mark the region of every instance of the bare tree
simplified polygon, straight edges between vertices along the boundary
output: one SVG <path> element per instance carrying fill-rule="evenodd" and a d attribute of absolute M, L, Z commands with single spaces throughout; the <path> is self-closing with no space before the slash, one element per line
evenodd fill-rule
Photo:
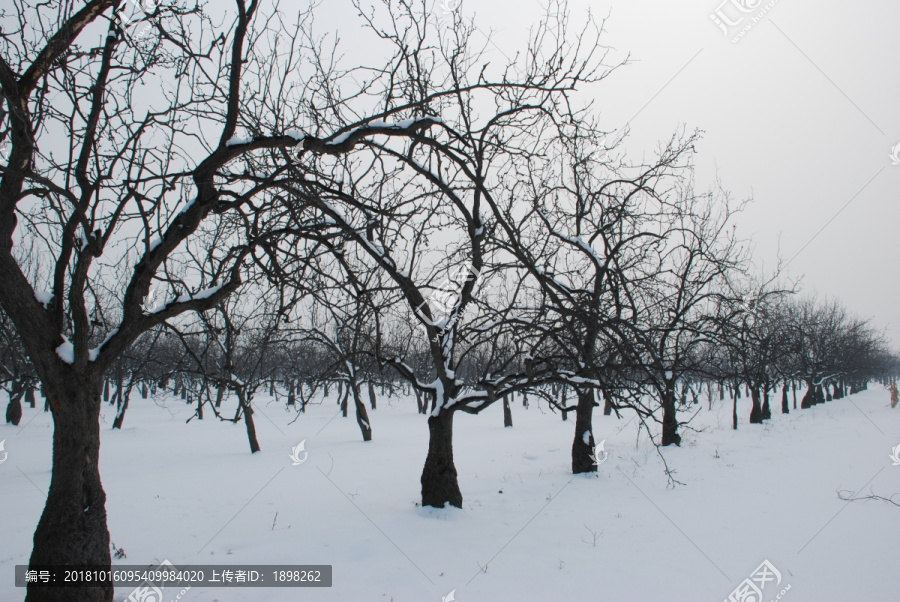
<path fill-rule="evenodd" d="M 391 60 L 374 69 L 339 73 L 313 34 L 308 11 L 293 24 L 272 11 L 262 19 L 258 0 L 236 0 L 224 26 L 218 26 L 197 7 L 163 3 L 149 15 L 155 34 L 136 40 L 122 35 L 112 15 L 116 0 L 91 0 L 80 6 L 54 1 L 34 5 L 18 4 L 3 17 L 0 45 L 0 87 L 5 105 L 0 130 L 11 145 L 0 183 L 0 304 L 13 322 L 43 387 L 54 418 L 53 472 L 45 508 L 35 534 L 31 564 L 110 566 L 104 492 L 98 471 L 100 394 L 106 371 L 142 333 L 184 312 L 211 310 L 240 287 L 248 270 L 263 269 L 263 258 L 274 246 L 301 232 L 265 229 L 257 218 L 279 199 L 273 193 L 292 159 L 288 153 L 342 155 L 371 136 L 411 136 L 437 123 L 433 118 L 387 127 L 342 110 L 356 98 L 396 99 L 417 82 L 411 74 L 397 75 Z M 40 274 L 26 275 L 13 251 L 20 244 L 53 259 Z M 219 223 L 231 223 L 226 237 L 186 255 L 194 240 L 200 248 L 209 240 L 195 234 Z M 70 595 L 63 589 L 29 587 L 27 600 L 65 600 Z M 107 583 L 78 590 L 81 600 L 112 600 L 112 585 Z M 96 342 L 90 319 L 97 312 L 117 317 Z M 191 258 L 202 255 L 207 265 L 203 270 L 191 268 Z M 155 293 L 160 305 L 147 313 L 146 303 Z"/>

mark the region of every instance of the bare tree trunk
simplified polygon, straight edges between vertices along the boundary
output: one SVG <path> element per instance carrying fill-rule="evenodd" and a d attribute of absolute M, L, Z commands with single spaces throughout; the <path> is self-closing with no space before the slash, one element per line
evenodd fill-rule
<path fill-rule="evenodd" d="M 512 418 L 510 404 L 508 395 L 504 395 L 503 401 L 504 428 L 513 427 Z"/>
<path fill-rule="evenodd" d="M 782 414 L 790 414 L 788 395 L 788 384 L 786 380 L 783 385 L 782 394 Z"/>
<path fill-rule="evenodd" d="M 422 505 L 442 508 L 448 503 L 454 507 L 462 508 L 462 495 L 458 485 L 457 472 L 453 460 L 452 435 L 453 411 L 442 410 L 437 416 L 432 415 L 428 417 L 429 435 L 429 448 L 421 478 L 422 492 Z"/>
<path fill-rule="evenodd" d="M 567 395 L 566 386 L 562 385 L 560 388 L 559 399 L 559 404 L 560 404 L 562 420 L 565 421 L 567 420 L 566 399 Z"/>
<path fill-rule="evenodd" d="M 737 402 L 737 398 L 734 396 L 732 396 L 733 412 L 733 430 L 738 430 L 738 421 Z"/>
<path fill-rule="evenodd" d="M 14 387 L 9 395 L 9 400 L 6 412 L 6 422 L 17 426 L 20 422 L 23 412 L 21 402 L 23 392 Z"/>
<path fill-rule="evenodd" d="M 99 378 L 80 376 L 76 378 L 60 378 L 58 383 L 45 385 L 54 422 L 51 481 L 44 509 L 34 535 L 34 545 L 29 565 L 92 565 L 99 568 L 111 566 L 110 545 L 105 506 L 106 496 L 101 483 L 99 469 L 101 384 Z M 112 583 L 101 583 L 96 585 L 77 589 L 74 597 L 71 588 L 28 588 L 26 602 L 68 602 L 76 599 L 80 602 L 110 602 L 114 599 Z"/>
<path fill-rule="evenodd" d="M 255 453 L 260 451 L 260 447 L 258 441 L 254 421 L 252 416 L 253 411 L 246 398 L 246 393 L 238 387 L 237 394 L 241 408 L 243 411 L 244 420 L 248 437 L 251 453 Z"/>
<path fill-rule="evenodd" d="M 763 421 L 763 414 L 760 402 L 760 391 L 758 386 L 754 385 L 750 390 L 752 401 L 752 406 L 749 423 L 754 424 L 761 424 Z"/>
<path fill-rule="evenodd" d="M 416 397 L 418 413 L 422 414 L 426 414 L 425 408 L 423 404 L 422 396 L 421 392 L 417 389 L 415 389 L 415 393 Z"/>
<path fill-rule="evenodd" d="M 595 444 L 592 432 L 592 413 L 594 405 L 594 390 L 590 388 L 578 388 L 578 400 L 576 408 L 576 418 L 575 433 L 571 453 L 573 474 L 577 474 L 598 471 L 593 455 Z"/>
<path fill-rule="evenodd" d="M 678 425 L 676 411 L 676 396 L 674 386 L 667 385 L 663 401 L 662 446 L 667 446 L 673 444 L 680 446 L 681 440 L 681 436 L 677 433 Z"/>
<path fill-rule="evenodd" d="M 603 395 L 604 401 L 604 405 L 603 416 L 607 416 L 611 415 L 613 409 L 613 405 L 611 399 L 611 397 L 608 392 Z"/>
<path fill-rule="evenodd" d="M 793 398 L 793 409 L 796 410 L 797 408 L 797 387 L 796 382 L 792 380 L 791 382 Z"/>
<path fill-rule="evenodd" d="M 765 382 L 763 386 L 763 394 L 762 417 L 763 420 L 771 419 L 771 412 L 769 400 L 769 383 Z"/>
<path fill-rule="evenodd" d="M 25 400 L 30 406 L 33 410 L 36 406 L 36 401 L 34 391 L 31 386 L 27 386 L 25 390 Z"/>
<path fill-rule="evenodd" d="M 801 401 L 801 409 L 807 409 L 815 404 L 815 397 L 814 386 L 811 381 L 809 381 L 807 391 Z"/>
<path fill-rule="evenodd" d="M 124 419 L 125 413 L 127 409 L 130 396 L 130 390 L 124 396 L 117 409 L 117 411 L 112 428 L 115 429 L 121 429 Z"/>
<path fill-rule="evenodd" d="M 215 408 L 220 408 L 223 399 L 225 394 L 225 387 L 219 384 L 217 391 L 217 395 L 215 403 Z"/>
<path fill-rule="evenodd" d="M 348 417 L 348 402 L 350 394 L 350 386 L 348 383 L 344 392 L 343 397 L 339 397 L 339 402 L 341 409 L 342 417 Z M 340 393 L 340 387 L 339 390 Z"/>
<path fill-rule="evenodd" d="M 368 391 L 371 408 L 373 410 L 377 409 L 376 408 L 377 401 L 373 382 L 370 379 L 368 382 Z"/>
<path fill-rule="evenodd" d="M 352 388 L 355 406 L 357 422 L 360 428 L 364 441 L 370 441 L 372 438 L 372 432 L 366 407 L 362 400 L 358 387 L 354 382 Z M 351 388 L 349 384 L 347 388 Z M 369 385 L 371 389 L 371 383 Z"/>

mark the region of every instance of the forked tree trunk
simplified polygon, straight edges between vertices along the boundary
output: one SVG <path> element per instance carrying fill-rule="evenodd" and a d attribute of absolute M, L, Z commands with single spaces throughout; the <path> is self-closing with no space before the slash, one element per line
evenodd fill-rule
<path fill-rule="evenodd" d="M 680 446 L 681 438 L 677 432 L 678 426 L 676 410 L 676 394 L 673 386 L 667 386 L 663 400 L 662 442 L 662 446 L 666 446 L 674 444 Z"/>
<path fill-rule="evenodd" d="M 372 438 L 372 432 L 366 407 L 363 402 L 357 385 L 355 383 L 352 387 L 356 413 L 356 419 L 362 434 L 363 440 L 369 442 Z"/>
<path fill-rule="evenodd" d="M 30 565 L 91 565 L 97 568 L 110 569 L 110 544 L 105 506 L 106 496 L 99 478 L 101 379 L 81 376 L 74 378 L 69 374 L 54 383 L 45 385 L 54 423 L 51 479 L 46 502 L 34 536 Z M 113 588 L 111 582 L 82 588 L 27 588 L 26 602 L 112 602 Z"/>
<path fill-rule="evenodd" d="M 752 405 L 749 422 L 752 424 L 761 424 L 763 421 L 763 414 L 760 399 L 760 391 L 758 386 L 754 386 L 749 393 L 751 393 Z"/>
<path fill-rule="evenodd" d="M 504 428 L 513 427 L 510 405 L 509 400 L 509 395 L 504 395 L 503 400 L 503 404 Z"/>
<path fill-rule="evenodd" d="M 592 413 L 594 405 L 594 389 L 578 389 L 578 400 L 576 408 L 576 417 L 575 434 L 571 453 L 573 474 L 596 472 L 598 468 L 593 455 L 595 444 L 592 432 Z"/>
<path fill-rule="evenodd" d="M 443 410 L 436 416 L 432 415 L 428 417 L 429 435 L 429 447 L 421 478 L 422 505 L 443 508 L 447 503 L 458 508 L 462 508 L 462 497 L 457 478 L 457 473 L 453 460 L 452 435 L 453 411 Z"/>

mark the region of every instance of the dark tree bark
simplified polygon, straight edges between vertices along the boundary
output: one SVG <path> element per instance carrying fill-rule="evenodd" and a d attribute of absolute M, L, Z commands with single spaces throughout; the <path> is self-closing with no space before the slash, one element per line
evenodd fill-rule
<path fill-rule="evenodd" d="M 368 391 L 371 409 L 375 411 L 377 403 L 376 395 L 373 382 L 370 379 L 368 382 Z"/>
<path fill-rule="evenodd" d="M 733 412 L 733 430 L 738 430 L 738 421 L 737 402 L 737 398 L 732 396 Z"/>
<path fill-rule="evenodd" d="M 34 390 L 31 386 L 27 386 L 25 390 L 25 400 L 30 406 L 33 410 L 36 406 L 36 400 Z"/>
<path fill-rule="evenodd" d="M 674 444 L 680 446 L 681 441 L 681 437 L 677 432 L 678 426 L 676 410 L 676 397 L 674 385 L 667 385 L 663 399 L 662 442 L 662 446 L 666 446 Z"/>
<path fill-rule="evenodd" d="M 796 382 L 792 380 L 791 382 L 793 399 L 793 409 L 796 410 L 797 408 L 797 387 Z"/>
<path fill-rule="evenodd" d="M 753 386 L 750 391 L 752 401 L 752 405 L 749 422 L 752 424 L 761 424 L 763 421 L 763 414 L 760 399 L 760 391 L 758 386 Z"/>
<path fill-rule="evenodd" d="M 604 405 L 603 416 L 607 416 L 611 415 L 613 409 L 613 405 L 611 400 L 611 396 L 608 394 L 604 394 Z"/>
<path fill-rule="evenodd" d="M 503 396 L 503 409 L 504 423 L 504 427 L 512 427 L 513 425 L 510 404 L 508 395 Z"/>
<path fill-rule="evenodd" d="M 447 503 L 458 508 L 462 508 L 462 495 L 458 485 L 457 472 L 453 460 L 452 436 L 453 412 L 444 410 L 436 416 L 429 416 L 428 420 L 429 432 L 429 448 L 421 478 L 422 492 L 422 505 L 443 508 Z"/>
<path fill-rule="evenodd" d="M 23 413 L 21 401 L 23 393 L 20 391 L 16 392 L 15 389 L 10 394 L 8 404 L 6 410 L 6 422 L 18 426 L 22 417 Z"/>
<path fill-rule="evenodd" d="M 128 406 L 130 395 L 130 391 L 123 396 L 117 411 L 112 428 L 115 429 L 121 429 L 124 419 L 125 414 Z"/>
<path fill-rule="evenodd" d="M 575 433 L 571 453 L 573 474 L 596 472 L 598 468 L 593 456 L 595 444 L 592 432 L 592 413 L 594 405 L 594 389 L 578 389 L 578 400 L 576 408 L 576 418 Z"/>
<path fill-rule="evenodd" d="M 348 417 L 348 404 L 350 393 L 350 385 L 348 384 L 343 393 L 343 397 L 339 397 L 339 404 L 341 409 L 342 417 Z M 343 387 L 339 387 L 339 394 L 341 389 Z"/>
<path fill-rule="evenodd" d="M 810 382 L 808 382 L 808 387 L 806 392 L 801 400 L 801 409 L 807 409 L 811 407 L 816 404 L 815 395 L 815 389 L 814 385 Z"/>
<path fill-rule="evenodd" d="M 423 402 L 421 392 L 417 389 L 415 389 L 416 400 L 418 413 L 425 414 L 426 412 Z"/>
<path fill-rule="evenodd" d="M 564 385 L 560 387 L 560 392 L 559 403 L 561 410 L 561 416 L 563 421 L 567 421 L 567 417 L 568 411 L 566 408 L 567 399 L 567 393 L 566 386 Z"/>
<path fill-rule="evenodd" d="M 104 382 L 103 397 L 103 401 L 105 402 L 109 402 L 110 398 L 110 391 L 109 380 L 105 378 Z"/>
<path fill-rule="evenodd" d="M 362 434 L 363 440 L 369 442 L 372 438 L 372 431 L 366 407 L 363 402 L 357 385 L 353 383 L 352 388 L 356 413 L 356 419 Z M 349 384 L 347 388 L 351 388 Z M 371 389 L 371 383 L 369 385 Z"/>
<path fill-rule="evenodd" d="M 771 419 L 772 415 L 770 407 L 769 390 L 769 386 L 767 382 L 763 386 L 763 394 L 762 415 L 762 419 L 765 420 Z"/>
<path fill-rule="evenodd" d="M 237 393 L 241 410 L 242 410 L 249 443 L 252 454 L 260 451 L 260 448 L 256 433 L 254 420 L 252 415 L 253 411 L 247 399 L 244 391 L 238 388 Z"/>
<path fill-rule="evenodd" d="M 785 381 L 782 391 L 782 414 L 789 414 L 790 412 L 789 408 L 788 389 L 788 385 Z"/>
<path fill-rule="evenodd" d="M 51 480 L 46 503 L 35 533 L 30 565 L 62 565 L 85 564 L 107 567 L 111 564 L 109 535 L 106 522 L 105 495 L 100 479 L 99 468 L 101 384 L 100 379 L 69 374 L 52 385 L 45 385 L 54 422 L 53 457 Z M 74 600 L 89 602 L 110 602 L 113 598 L 113 586 L 109 583 L 73 590 L 69 588 L 29 589 L 26 598 L 27 602 L 68 602 Z"/>

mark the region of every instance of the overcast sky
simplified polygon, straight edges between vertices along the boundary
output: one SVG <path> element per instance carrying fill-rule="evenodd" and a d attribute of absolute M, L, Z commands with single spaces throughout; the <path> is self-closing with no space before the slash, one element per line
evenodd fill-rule
<path fill-rule="evenodd" d="M 754 239 L 756 257 L 771 269 L 779 252 L 792 276 L 802 275 L 805 290 L 839 297 L 851 311 L 874 320 L 900 346 L 900 322 L 896 314 L 900 277 L 896 264 L 900 235 L 900 165 L 893 165 L 889 155 L 900 142 L 900 2 L 883 0 L 857 2 L 781 0 L 764 2 L 726 37 L 709 16 L 717 10 L 733 22 L 742 14 L 731 1 L 711 0 L 616 0 L 608 1 L 572 0 L 573 13 L 580 16 L 589 6 L 596 16 L 608 16 L 606 42 L 621 56 L 630 52 L 632 61 L 592 91 L 607 129 L 618 130 L 630 123 L 631 133 L 625 144 L 630 155 L 650 152 L 680 124 L 705 130 L 698 161 L 698 184 L 711 185 L 717 175 L 735 197 L 755 199 L 737 221 L 744 236 Z M 540 17 L 539 0 L 466 0 L 459 9 L 496 42 L 496 51 L 512 54 L 522 46 L 528 28 Z M 730 39 L 767 5 L 771 7 L 736 44 Z M 322 11 L 347 23 L 347 14 L 339 15 L 343 2 L 325 2 Z M 752 7 L 757 0 L 732 0 Z M 459 6 L 458 0 L 446 0 L 446 7 Z M 435 11 L 443 11 L 440 0 L 435 0 Z"/>
<path fill-rule="evenodd" d="M 892 148 L 900 155 L 900 3 L 895 0 L 866 0 L 852 4 L 835 0 L 569 0 L 576 27 L 589 8 L 597 18 L 607 17 L 605 42 L 619 59 L 630 53 L 631 63 L 589 91 L 608 131 L 631 129 L 623 147 L 634 159 L 651 152 L 680 125 L 705 130 L 697 161 L 697 184 L 702 188 L 713 185 L 717 177 L 736 199 L 754 199 L 737 220 L 741 236 L 754 240 L 754 257 L 771 272 L 779 255 L 787 265 L 786 275 L 802 278 L 803 291 L 838 297 L 853 312 L 886 329 L 895 347 L 900 347 L 900 320 L 895 313 L 900 292 L 900 272 L 895 265 L 900 241 L 900 165 L 892 165 Z M 525 45 L 528 31 L 543 13 L 540 0 L 432 0 L 435 12 L 442 16 L 446 8 L 460 11 L 494 42 L 488 49 L 499 63 Z M 347 58 L 371 62 L 371 47 L 357 34 L 361 22 L 348 0 L 326 0 L 316 12 L 319 32 L 338 30 Z M 716 13 L 734 24 L 727 38 L 710 16 Z M 756 18 L 737 43 L 732 39 Z M 756 9 L 742 14 L 739 5 Z"/>

